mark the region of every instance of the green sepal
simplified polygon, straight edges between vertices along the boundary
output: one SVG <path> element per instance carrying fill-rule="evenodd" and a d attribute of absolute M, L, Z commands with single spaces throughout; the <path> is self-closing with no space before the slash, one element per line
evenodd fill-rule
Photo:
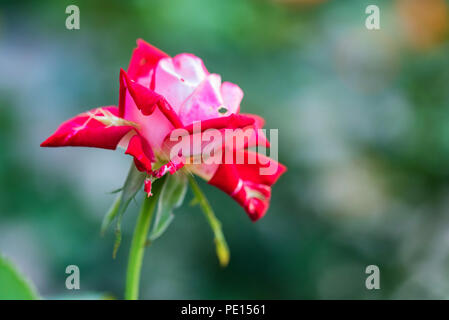
<path fill-rule="evenodd" d="M 153 241 L 163 234 L 174 218 L 173 210 L 181 206 L 184 200 L 187 189 L 187 179 L 185 174 L 181 172 L 178 172 L 172 175 L 168 175 L 165 180 L 162 187 L 161 193 L 158 200 L 157 209 L 152 228 L 149 237 L 149 241 Z"/>
<path fill-rule="evenodd" d="M 214 240 L 216 248 L 216 252 L 219 262 L 222 267 L 226 267 L 228 265 L 230 258 L 230 252 L 223 233 L 222 230 L 220 221 L 216 217 L 207 199 L 201 190 L 193 177 L 194 176 L 189 176 L 189 181 L 193 192 L 195 197 L 207 219 L 214 234 Z"/>
<path fill-rule="evenodd" d="M 108 211 L 105 215 L 102 222 L 101 229 L 101 235 L 104 235 L 107 229 L 117 215 L 118 211 L 119 210 L 122 196 L 121 192 L 116 198 Z"/>
<path fill-rule="evenodd" d="M 121 243 L 121 223 L 123 215 L 131 201 L 142 187 L 146 174 L 137 170 L 136 166 L 132 163 L 128 173 L 128 175 L 120 193 L 119 193 L 111 207 L 105 216 L 102 223 L 101 231 L 102 235 L 107 229 L 114 219 L 117 218 L 116 226 L 115 231 L 115 239 L 113 253 L 113 257 L 115 258 L 118 249 Z"/>

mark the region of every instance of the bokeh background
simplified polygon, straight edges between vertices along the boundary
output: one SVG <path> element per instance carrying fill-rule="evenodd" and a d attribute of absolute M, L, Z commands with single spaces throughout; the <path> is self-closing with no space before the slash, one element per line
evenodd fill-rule
<path fill-rule="evenodd" d="M 208 69 L 239 85 L 246 93 L 240 109 L 264 116 L 268 128 L 279 128 L 279 159 L 290 168 L 274 187 L 271 208 L 263 219 L 253 225 L 239 206 L 217 189 L 200 183 L 222 223 L 231 251 L 231 264 L 223 270 L 217 263 L 212 233 L 199 208 L 187 206 L 191 193 L 167 232 L 146 251 L 141 284 L 141 297 L 149 299 L 368 299 L 449 298 L 449 3 L 444 0 L 327 0 L 263 0 L 65 1 L 0 1 L 0 252 L 12 260 L 33 281 L 43 298 L 74 298 L 106 294 L 122 299 L 128 250 L 138 208 L 133 202 L 125 215 L 123 241 L 116 260 L 112 259 L 113 231 L 101 238 L 100 223 L 114 197 L 109 192 L 123 185 L 131 159 L 120 152 L 79 148 L 43 149 L 38 146 L 66 118 L 95 107 L 118 103 L 119 67 L 126 68 L 137 38 L 142 38 L 172 55 L 189 51 L 203 58 Z M 365 7 L 371 3 L 381 7 L 381 31 L 368 31 L 365 27 Z M 81 289 L 75 292 L 65 289 L 65 267 L 73 263 L 81 267 Z M 72 3 L 80 6 L 81 30 L 65 29 L 65 8 Z M 371 264 L 380 266 L 381 290 L 365 289 L 365 267 Z"/>

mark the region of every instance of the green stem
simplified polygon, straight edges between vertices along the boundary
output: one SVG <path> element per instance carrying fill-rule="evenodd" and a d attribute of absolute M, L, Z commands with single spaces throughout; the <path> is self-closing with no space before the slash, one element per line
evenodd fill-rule
<path fill-rule="evenodd" d="M 126 279 L 125 299 L 130 300 L 137 300 L 139 293 L 139 285 L 141 270 L 145 247 L 147 246 L 147 237 L 155 207 L 156 207 L 157 201 L 160 191 L 153 187 L 154 196 L 148 197 L 145 194 L 145 198 L 140 211 L 135 228 L 132 241 L 129 255 Z M 163 182 L 159 182 L 154 184 L 159 187 Z"/>
<path fill-rule="evenodd" d="M 196 199 L 198 202 L 208 221 L 214 234 L 214 240 L 216 247 L 216 251 L 220 264 L 220 265 L 224 267 L 228 265 L 230 257 L 229 249 L 226 242 L 225 238 L 223 234 L 220 221 L 217 219 L 207 199 L 201 190 L 193 177 L 189 175 L 189 181 Z"/>

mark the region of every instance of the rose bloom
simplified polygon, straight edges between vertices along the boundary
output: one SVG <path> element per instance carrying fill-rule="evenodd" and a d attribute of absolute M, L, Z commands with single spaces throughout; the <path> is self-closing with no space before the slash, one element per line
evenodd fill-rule
<path fill-rule="evenodd" d="M 76 116 L 63 123 L 41 146 L 46 147 L 78 146 L 114 149 L 118 146 L 123 147 L 129 155 L 133 156 L 135 165 L 139 171 L 146 172 L 149 178 L 145 181 L 145 191 L 151 196 L 151 182 L 161 177 L 167 172 L 172 174 L 182 167 L 206 180 L 210 184 L 220 188 L 234 199 L 245 209 L 251 220 L 256 221 L 267 212 L 271 195 L 271 187 L 287 168 L 274 160 L 248 149 L 255 146 L 269 147 L 269 143 L 259 129 L 263 127 L 264 121 L 260 116 L 240 113 L 240 103 L 243 97 L 243 91 L 236 85 L 229 82 L 222 82 L 220 75 L 209 73 L 201 59 L 191 54 L 185 53 L 172 57 L 142 40 L 138 40 L 127 71 L 120 70 L 119 106 L 103 106 Z M 177 129 L 181 129 L 193 136 L 196 132 L 192 129 L 197 121 L 201 121 L 201 133 L 210 128 L 222 132 L 227 129 L 242 129 L 240 135 L 246 135 L 245 143 L 236 146 L 222 140 L 214 144 L 215 157 L 222 157 L 224 150 L 231 151 L 233 157 L 251 158 L 256 160 L 233 163 L 196 163 L 188 160 L 196 154 L 189 150 L 177 155 L 176 159 L 170 158 L 170 150 L 174 144 L 170 136 Z M 275 168 L 268 174 L 261 174 L 261 168 Z"/>

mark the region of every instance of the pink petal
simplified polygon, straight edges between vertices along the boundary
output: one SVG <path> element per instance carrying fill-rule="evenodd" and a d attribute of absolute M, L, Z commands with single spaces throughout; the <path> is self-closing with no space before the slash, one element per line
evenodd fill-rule
<path fill-rule="evenodd" d="M 119 108 L 123 113 L 123 117 L 139 125 L 139 132 L 156 152 L 161 149 L 163 139 L 175 128 L 183 125 L 174 111 L 164 98 L 150 89 L 138 84 L 134 83 L 128 78 L 126 73 L 122 70 L 120 75 L 120 89 Z"/>
<path fill-rule="evenodd" d="M 160 104 L 164 98 L 160 95 L 138 83 L 130 79 L 126 72 L 121 68 L 120 75 L 121 83 L 127 88 L 136 105 L 141 112 L 145 115 L 151 115 L 158 104 Z"/>
<path fill-rule="evenodd" d="M 163 95 L 168 102 L 178 114 L 178 112 L 182 104 L 195 89 L 206 77 L 208 73 L 201 59 L 191 54 L 180 54 L 172 58 L 165 58 L 160 60 L 155 70 L 155 75 L 154 90 L 159 94 Z"/>
<path fill-rule="evenodd" d="M 181 107 L 179 113 L 180 118 L 184 124 L 189 124 L 199 120 L 204 120 L 226 116 L 239 112 L 240 102 L 244 94 L 238 86 L 228 82 L 221 84 L 221 77 L 216 74 L 210 74 L 203 80 L 186 100 Z"/>
<path fill-rule="evenodd" d="M 224 107 L 224 103 L 221 94 L 221 77 L 216 74 L 211 74 L 199 84 L 188 98 L 182 105 L 179 111 L 179 115 L 183 124 L 192 124 L 194 121 L 205 120 L 218 117 L 223 116 L 218 110 L 222 107 Z"/>
<path fill-rule="evenodd" d="M 222 86 L 221 87 L 221 94 L 223 99 L 224 105 L 228 110 L 231 113 L 239 113 L 240 105 L 241 101 L 243 98 L 243 92 L 239 86 L 235 84 L 228 82 L 223 82 Z"/>

